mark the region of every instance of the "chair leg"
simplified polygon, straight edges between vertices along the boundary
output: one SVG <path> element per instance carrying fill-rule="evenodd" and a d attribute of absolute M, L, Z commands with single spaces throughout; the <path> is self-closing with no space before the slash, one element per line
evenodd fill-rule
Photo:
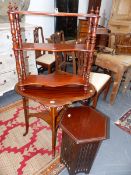
<path fill-rule="evenodd" d="M 51 72 L 51 67 L 52 66 L 48 65 L 48 74 L 52 73 Z"/>
<path fill-rule="evenodd" d="M 99 95 L 97 92 L 93 98 L 93 101 L 92 104 L 93 102 L 92 107 L 95 108 L 96 108 Z"/>
<path fill-rule="evenodd" d="M 130 66 L 127 71 L 125 79 L 125 82 L 123 84 L 122 93 L 126 93 L 127 90 L 130 83 L 131 77 L 131 66 Z"/>
<path fill-rule="evenodd" d="M 28 106 L 29 100 L 24 97 L 23 98 L 23 105 L 25 118 L 26 130 L 24 134 L 22 135 L 25 136 L 28 134 L 29 126 L 29 114 L 28 116 L 29 112 Z"/>
<path fill-rule="evenodd" d="M 103 100 L 106 100 L 107 95 L 110 88 L 111 80 L 112 79 L 110 79 L 107 84 L 105 89 L 104 92 Z"/>

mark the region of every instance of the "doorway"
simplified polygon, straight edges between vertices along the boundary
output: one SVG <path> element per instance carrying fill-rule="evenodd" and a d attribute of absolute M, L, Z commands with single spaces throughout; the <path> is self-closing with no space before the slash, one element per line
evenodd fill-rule
<path fill-rule="evenodd" d="M 67 40 L 76 38 L 77 34 L 77 17 L 56 17 L 55 20 L 55 31 L 59 31 L 62 30 L 64 31 L 65 39 Z M 78 6 L 79 0 L 55 0 L 55 8 L 58 8 L 59 13 L 60 12 L 77 13 L 78 13 Z"/>
<path fill-rule="evenodd" d="M 97 8 L 98 7 L 100 11 L 101 4 L 101 0 L 89 0 L 88 10 L 87 13 L 91 13 L 90 12 L 92 8 L 92 6 L 95 11 Z"/>

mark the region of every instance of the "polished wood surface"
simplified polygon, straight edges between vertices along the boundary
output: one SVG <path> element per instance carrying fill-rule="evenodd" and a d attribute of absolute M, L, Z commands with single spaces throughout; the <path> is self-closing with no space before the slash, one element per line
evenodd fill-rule
<path fill-rule="evenodd" d="M 82 106 L 80 107 L 71 107 L 67 109 L 62 120 L 60 125 L 62 129 L 62 138 L 61 153 L 60 160 L 67 168 L 70 175 L 73 175 L 82 172 L 86 172 L 84 173 L 88 174 L 90 170 L 97 152 L 102 140 L 106 139 L 107 137 L 107 118 L 106 116 L 90 107 L 86 107 Z"/>
<path fill-rule="evenodd" d="M 84 44 L 75 44 L 59 43 L 55 43 L 57 44 L 51 43 L 23 43 L 20 49 L 17 45 L 15 49 L 18 50 L 41 50 L 46 51 L 61 52 L 76 51 L 85 51 L 92 52 L 91 47 L 91 45 L 88 46 L 88 47 Z"/>
<path fill-rule="evenodd" d="M 96 111 L 96 110 L 89 107 L 81 106 L 83 107 L 79 107 L 69 108 L 68 109 L 64 115 L 60 127 L 61 125 L 62 130 L 68 134 L 77 144 L 82 143 L 88 142 L 97 141 L 101 140 L 106 139 L 107 135 L 107 118 L 99 112 Z"/>
<path fill-rule="evenodd" d="M 23 97 L 23 102 L 25 118 L 26 126 L 26 131 L 24 135 L 28 134 L 29 126 L 29 119 L 32 115 L 28 110 L 28 102 L 30 98 L 41 103 L 45 107 L 49 115 L 49 119 L 46 113 L 34 114 L 34 116 L 39 117 L 46 121 L 50 126 L 52 130 L 52 156 L 54 159 L 55 152 L 56 135 L 60 119 L 63 115 L 64 111 L 67 107 L 67 104 L 71 104 L 72 102 L 80 100 L 87 99 L 94 95 L 95 91 L 93 86 L 89 82 L 89 76 L 91 68 L 92 63 L 95 44 L 96 32 L 99 17 L 97 9 L 95 14 L 88 14 L 66 13 L 52 13 L 44 12 L 18 11 L 18 8 L 14 5 L 10 4 L 8 13 L 11 29 L 14 53 L 16 61 L 16 66 L 18 77 L 18 83 L 15 88 L 18 93 Z M 21 32 L 21 29 L 19 15 L 28 15 L 60 16 L 89 17 L 89 33 L 86 42 L 86 44 L 78 45 L 62 43 L 51 44 L 51 43 L 44 44 L 36 43 L 23 43 Z M 86 61 L 83 66 L 84 67 L 82 76 L 81 77 L 71 74 L 60 72 L 62 73 L 57 72 L 51 75 L 42 76 L 38 75 L 37 76 L 29 75 L 25 72 L 24 50 L 38 50 L 58 52 L 64 52 L 81 51 L 86 53 Z M 64 107 L 59 111 L 60 106 Z"/>
<path fill-rule="evenodd" d="M 62 12 L 54 13 L 45 12 L 31 11 L 18 11 L 12 12 L 14 11 L 10 12 L 13 14 L 13 13 L 17 14 L 30 15 L 37 15 L 52 16 L 66 16 L 73 17 L 71 16 L 78 17 L 84 17 L 91 18 L 89 17 L 94 18 L 98 17 L 99 16 L 95 14 L 91 14 L 77 13 L 66 13 Z"/>
<path fill-rule="evenodd" d="M 26 89 L 25 89 L 21 91 L 21 89 L 17 84 L 15 89 L 20 95 L 25 96 L 32 99 L 36 101 L 39 101 L 40 103 L 49 107 L 56 107 L 63 106 L 66 104 L 71 104 L 72 102 L 79 101 L 86 99 L 87 99 L 93 96 L 95 92 L 95 88 L 90 84 L 86 92 L 84 91 L 84 87 L 82 86 L 78 86 L 74 85 L 58 87 L 45 87 L 27 86 Z"/>
<path fill-rule="evenodd" d="M 73 75 L 73 77 L 70 73 L 59 71 L 55 71 L 54 73 L 47 75 L 49 76 L 45 75 L 38 75 L 40 76 L 34 75 L 30 75 L 26 77 L 26 78 L 22 80 L 22 83 L 18 83 L 19 86 L 30 86 L 28 85 L 33 86 L 31 85 L 37 86 L 41 86 L 56 87 L 70 85 L 84 85 L 85 81 L 83 77 L 81 76 Z M 67 77 L 65 78 L 69 81 L 65 81 L 64 77 Z"/>

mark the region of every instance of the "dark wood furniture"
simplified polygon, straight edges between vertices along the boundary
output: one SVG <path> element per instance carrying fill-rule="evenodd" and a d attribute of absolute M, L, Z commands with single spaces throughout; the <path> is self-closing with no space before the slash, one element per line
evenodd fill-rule
<path fill-rule="evenodd" d="M 58 70 L 62 70 L 66 71 L 67 66 L 69 58 L 71 58 L 70 61 L 70 63 L 72 59 L 73 73 L 76 73 L 76 63 L 75 58 L 76 60 L 75 53 L 76 52 L 71 51 L 73 52 L 60 52 L 56 54 L 56 69 Z M 69 40 L 65 41 L 64 31 L 58 31 L 60 32 L 56 32 L 50 36 L 51 37 L 47 39 L 49 43 L 58 43 L 65 44 L 63 43 L 70 44 L 75 44 L 75 40 Z"/>
<path fill-rule="evenodd" d="M 111 32 L 107 29 L 103 27 L 98 26 L 100 27 L 97 28 L 96 43 L 96 47 L 101 46 L 106 46 L 107 48 L 108 44 L 109 38 L 109 32 Z M 77 39 L 82 38 L 88 37 L 87 36 L 89 24 L 89 21 L 86 19 L 79 19 L 79 21 L 77 33 Z"/>
<path fill-rule="evenodd" d="M 55 52 L 55 59 L 56 57 L 55 62 L 55 66 L 56 70 L 64 70 L 65 72 L 66 68 L 66 54 L 63 52 Z M 65 41 L 64 31 L 61 30 L 61 31 L 56 32 L 51 35 L 49 39 L 48 37 L 48 43 L 56 43 L 59 44 L 57 43 L 62 44 L 63 43 L 64 45 Z"/>
<path fill-rule="evenodd" d="M 98 149 L 102 140 L 106 139 L 107 135 L 107 119 L 104 115 L 97 111 L 89 107 L 87 107 L 81 106 L 83 107 L 78 107 L 68 108 L 65 114 L 64 115 L 60 125 L 62 129 L 62 139 L 61 154 L 60 159 L 62 163 L 66 166 L 70 175 L 73 175 L 82 172 L 84 172 L 88 174 L 90 170 L 92 165 Z"/>
<path fill-rule="evenodd" d="M 40 69 L 41 72 L 41 69 L 45 69 L 45 67 L 48 71 L 48 73 L 51 73 L 52 69 L 55 65 L 55 55 L 52 53 L 49 54 L 47 51 L 47 53 L 44 51 L 39 50 L 35 51 L 36 64 L 38 68 L 38 73 Z M 41 27 L 35 27 L 34 32 L 33 30 L 34 38 L 34 43 L 44 43 L 45 41 L 44 42 L 43 28 Z M 42 66 L 39 69 L 38 65 Z"/>
<path fill-rule="evenodd" d="M 95 109 L 96 108 L 99 96 L 104 92 L 104 98 L 102 99 L 106 100 L 107 95 L 110 88 L 110 86 L 112 79 L 111 81 L 111 76 L 105 73 L 93 72 L 90 73 L 90 77 L 89 79 L 90 83 L 94 85 L 96 91 L 94 96 L 93 96 L 91 100 L 92 101 L 92 105 Z M 83 70 L 83 66 L 84 60 L 86 55 L 82 52 L 78 52 L 76 56 L 78 60 L 77 63 L 77 72 L 75 72 L 79 75 L 82 75 Z M 85 43 L 86 39 L 87 38 L 79 38 L 77 41 L 77 43 Z M 86 101 L 83 103 L 85 104 L 88 102 Z"/>
<path fill-rule="evenodd" d="M 37 117 L 41 118 L 47 122 L 50 126 L 52 130 L 52 157 L 56 156 L 55 155 L 55 149 L 56 135 L 57 129 L 59 125 L 60 119 L 63 113 L 67 106 L 73 102 L 89 98 L 94 95 L 95 91 L 94 87 L 89 83 L 89 79 L 94 50 L 95 42 L 96 31 L 98 23 L 99 16 L 98 15 L 98 10 L 96 14 L 87 14 L 65 13 L 54 13 L 40 12 L 22 11 L 18 11 L 17 7 L 10 4 L 8 13 L 11 29 L 13 45 L 14 54 L 16 59 L 16 67 L 18 75 L 18 82 L 16 85 L 15 89 L 23 98 L 23 103 L 25 116 L 26 126 L 26 132 L 24 135 L 28 133 L 29 125 L 29 117 Z M 85 17 L 89 18 L 90 23 L 89 28 L 88 38 L 85 44 L 81 44 L 77 45 L 76 44 L 56 43 L 55 44 L 51 43 L 24 43 L 22 40 L 20 23 L 19 22 L 19 15 L 35 15 L 54 16 L 81 17 Z M 60 71 L 57 71 L 51 74 L 45 75 L 28 75 L 25 70 L 25 66 L 24 57 L 23 51 L 27 51 L 30 50 L 39 50 L 55 52 L 71 52 L 77 51 L 86 53 L 86 57 L 83 66 L 84 67 L 82 76 L 72 74 Z M 41 112 L 33 114 L 29 113 L 28 108 L 28 104 L 29 98 L 39 102 L 45 107 L 46 111 Z M 62 107 L 62 110 L 59 109 Z"/>
<path fill-rule="evenodd" d="M 77 38 L 80 39 L 78 38 L 83 38 L 87 36 L 88 29 L 89 25 L 89 21 L 86 19 L 79 19 L 78 25 Z"/>

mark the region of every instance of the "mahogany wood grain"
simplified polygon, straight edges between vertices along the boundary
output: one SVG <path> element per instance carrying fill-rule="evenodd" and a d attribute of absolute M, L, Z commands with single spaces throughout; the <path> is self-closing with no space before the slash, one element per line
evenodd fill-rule
<path fill-rule="evenodd" d="M 71 107 L 67 109 L 62 120 L 60 125 L 62 129 L 62 140 L 61 149 L 60 162 L 64 164 L 67 168 L 69 175 L 74 175 L 81 172 L 87 174 L 89 174 L 91 168 L 97 152 L 102 140 L 106 139 L 107 135 L 107 118 L 106 116 L 90 107 L 87 107 L 81 106 L 79 107 Z"/>
<path fill-rule="evenodd" d="M 91 18 L 89 17 L 94 18 L 98 17 L 98 15 L 92 14 L 77 13 L 66 13 L 62 12 L 54 13 L 46 12 L 32 11 L 14 11 L 16 12 L 13 11 L 10 13 L 14 14 L 12 13 L 18 14 L 29 15 L 33 15 L 48 16 L 61 16 L 76 17 L 82 17 Z"/>
<path fill-rule="evenodd" d="M 44 106 L 48 106 L 49 110 L 49 121 L 47 115 L 40 113 L 33 116 L 39 117 L 46 121 L 51 126 L 52 132 L 52 156 L 54 159 L 55 153 L 56 132 L 58 127 L 59 122 L 58 115 L 61 119 L 62 115 L 58 110 L 60 106 L 63 106 L 63 109 L 66 109 L 67 104 L 71 104 L 73 102 L 89 98 L 94 95 L 95 91 L 94 87 L 89 83 L 89 76 L 92 62 L 96 36 L 96 30 L 98 23 L 99 16 L 97 9 L 96 14 L 90 13 L 92 14 L 62 13 L 56 13 L 23 11 L 18 11 L 18 8 L 14 5 L 10 4 L 9 7 L 8 13 L 11 29 L 12 38 L 13 44 L 13 48 L 15 56 L 16 62 L 16 67 L 18 75 L 18 83 L 15 88 L 18 94 L 20 94 L 23 98 L 23 102 L 25 118 L 26 126 L 26 131 L 25 136 L 28 132 L 29 126 L 29 118 L 34 115 L 29 113 L 28 108 L 28 100 L 32 99 L 39 102 Z M 19 15 L 38 15 L 51 16 L 49 17 L 55 16 L 82 17 L 89 18 L 90 23 L 89 24 L 89 35 L 87 39 L 85 44 L 75 44 L 58 43 L 54 44 L 50 43 L 49 44 L 27 43 L 23 43 L 22 39 L 20 22 Z M 83 72 L 82 76 L 71 75 L 66 73 L 55 73 L 51 75 L 49 74 L 45 76 L 41 76 L 39 75 L 35 76 L 31 75 L 31 76 L 26 73 L 25 68 L 24 54 L 23 53 L 24 50 L 38 50 L 58 52 L 71 52 L 78 51 L 85 52 L 86 56 L 85 59 Z"/>
<path fill-rule="evenodd" d="M 81 86 L 77 85 L 64 86 L 58 87 L 52 87 L 38 86 L 40 87 L 32 86 L 28 86 L 23 90 L 21 90 L 20 85 L 19 87 L 17 83 L 15 88 L 16 92 L 22 96 L 25 96 L 39 102 L 40 103 L 46 106 L 50 107 L 54 107 L 63 106 L 66 104 L 70 104 L 73 102 L 82 100 L 87 99 L 91 97 L 95 94 L 95 89 L 93 85 L 89 84 L 87 91 L 84 91 L 84 87 L 82 84 Z"/>
<path fill-rule="evenodd" d="M 19 86 L 41 86 L 56 87 L 70 85 L 84 85 L 85 81 L 83 77 L 81 76 L 73 75 L 69 73 L 61 71 L 55 71 L 54 73 L 47 75 L 49 76 L 45 75 L 30 75 L 26 77 L 26 78 L 22 80 L 22 83 L 18 83 Z M 65 81 L 65 77 L 68 81 L 66 83 Z"/>
<path fill-rule="evenodd" d="M 82 143 L 97 141 L 103 140 L 106 139 L 107 135 L 107 117 L 100 112 L 90 107 L 84 106 L 80 106 L 82 107 L 76 107 L 68 108 L 62 120 L 60 125 L 61 125 L 62 130 L 68 134 L 77 144 Z M 70 118 L 69 116 L 70 113 Z M 81 129 L 80 127 L 81 125 Z"/>
<path fill-rule="evenodd" d="M 20 49 L 17 45 L 15 48 L 17 50 L 39 50 L 48 51 L 59 52 L 80 51 L 92 52 L 91 47 L 91 46 L 90 44 L 87 48 L 86 44 L 75 44 L 59 43 L 54 44 L 52 43 L 23 43 L 21 48 Z"/>

